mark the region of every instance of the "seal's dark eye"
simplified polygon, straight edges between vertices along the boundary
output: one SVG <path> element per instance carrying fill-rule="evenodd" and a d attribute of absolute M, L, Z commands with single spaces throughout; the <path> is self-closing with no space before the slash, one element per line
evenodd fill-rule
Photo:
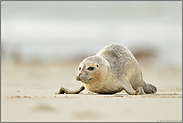
<path fill-rule="evenodd" d="M 90 67 L 86 70 L 93 70 L 94 68 L 95 67 Z"/>
<path fill-rule="evenodd" d="M 96 65 L 97 67 L 99 66 L 97 65 Z"/>
<path fill-rule="evenodd" d="M 79 70 L 81 70 L 81 67 L 79 67 Z"/>

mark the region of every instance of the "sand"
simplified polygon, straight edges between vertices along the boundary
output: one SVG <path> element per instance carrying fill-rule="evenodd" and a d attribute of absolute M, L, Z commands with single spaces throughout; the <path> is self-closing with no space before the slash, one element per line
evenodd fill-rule
<path fill-rule="evenodd" d="M 156 65 L 140 63 L 145 82 L 155 84 L 159 91 L 155 94 L 143 95 L 129 95 L 124 91 L 115 95 L 77 95 L 71 94 L 55 95 L 54 93 L 62 86 L 72 89 L 79 87 L 80 83 L 75 80 L 77 69 L 79 62 L 43 64 L 41 63 L 22 63 L 16 64 L 2 61 L 1 66 L 1 121 L 6 122 L 37 121 L 47 122 L 58 121 L 56 122 L 69 121 L 106 121 L 134 122 L 132 121 L 141 122 L 178 122 L 182 121 L 182 71 L 181 67 L 174 66 L 170 67 L 157 67 Z"/>

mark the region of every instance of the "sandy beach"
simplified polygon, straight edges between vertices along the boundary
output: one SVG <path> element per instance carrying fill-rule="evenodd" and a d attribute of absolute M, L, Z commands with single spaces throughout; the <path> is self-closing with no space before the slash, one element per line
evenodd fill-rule
<path fill-rule="evenodd" d="M 182 83 L 181 68 L 175 66 L 162 68 L 158 68 L 156 65 L 140 62 L 141 69 L 144 76 L 144 80 L 155 85 L 158 89 L 157 94 L 143 95 L 129 95 L 124 91 L 121 92 L 114 95 L 66 95 L 68 94 L 59 95 L 53 94 L 62 86 L 72 89 L 76 88 L 81 84 L 74 79 L 77 73 L 77 68 L 80 61 L 76 62 L 44 64 L 40 63 L 23 63 L 15 64 L 2 61 L 1 66 L 1 121 L 7 122 L 35 121 L 50 122 L 54 121 L 58 122 L 67 121 L 114 121 L 127 122 L 131 121 L 142 122 L 182 122 Z"/>

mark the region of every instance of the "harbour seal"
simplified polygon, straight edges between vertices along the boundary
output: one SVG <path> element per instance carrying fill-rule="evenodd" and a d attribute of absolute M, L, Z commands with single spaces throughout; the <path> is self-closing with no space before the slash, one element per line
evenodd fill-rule
<path fill-rule="evenodd" d="M 145 83 L 143 80 L 142 73 L 140 69 L 139 65 L 137 61 L 133 55 L 129 50 L 129 49 L 122 45 L 116 44 L 111 44 L 100 50 L 96 55 L 85 58 L 80 64 L 78 68 L 78 73 L 76 79 L 77 80 L 82 82 L 80 88 L 76 90 L 70 90 L 66 88 L 62 87 L 55 93 L 58 94 L 78 94 L 83 90 L 85 90 L 99 94 L 113 94 L 123 91 L 121 90 L 125 90 L 128 94 L 133 95 L 151 94 L 157 92 L 157 88 L 154 85 Z"/>

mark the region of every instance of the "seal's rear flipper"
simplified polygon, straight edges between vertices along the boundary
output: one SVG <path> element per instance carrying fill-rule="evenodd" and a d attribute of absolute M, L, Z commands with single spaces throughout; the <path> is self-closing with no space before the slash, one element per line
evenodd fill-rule
<path fill-rule="evenodd" d="M 151 84 L 147 84 L 146 82 L 146 87 L 144 89 L 145 93 L 148 94 L 152 94 L 156 92 L 157 92 L 157 88 L 153 85 Z"/>

